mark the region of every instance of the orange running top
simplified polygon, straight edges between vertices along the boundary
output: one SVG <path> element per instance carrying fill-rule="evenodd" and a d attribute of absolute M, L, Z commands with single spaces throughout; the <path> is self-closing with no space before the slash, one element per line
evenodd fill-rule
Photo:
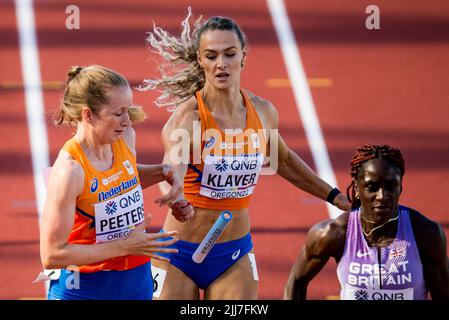
<path fill-rule="evenodd" d="M 241 91 L 246 109 L 246 127 L 242 130 L 220 129 L 209 110 L 203 101 L 199 90 L 196 95 L 201 126 L 201 157 L 196 161 L 193 156 L 194 150 L 191 150 L 190 161 L 184 180 L 184 191 L 186 199 L 196 207 L 218 210 L 236 210 L 247 208 L 258 179 L 264 159 L 266 144 L 266 140 L 261 122 L 257 113 L 249 98 Z"/>
<path fill-rule="evenodd" d="M 66 142 L 62 149 L 67 152 L 84 168 L 84 188 L 82 194 L 76 198 L 76 211 L 74 224 L 68 240 L 69 244 L 83 244 L 87 245 L 96 243 L 113 241 L 119 239 L 125 238 L 134 227 L 144 221 L 143 195 L 137 170 L 136 159 L 124 140 L 120 139 L 112 144 L 114 162 L 111 168 L 105 171 L 98 171 L 92 166 L 78 142 L 73 138 Z M 95 272 L 103 270 L 128 270 L 139 266 L 149 261 L 149 257 L 139 256 L 122 256 L 87 265 L 77 266 L 80 272 Z"/>

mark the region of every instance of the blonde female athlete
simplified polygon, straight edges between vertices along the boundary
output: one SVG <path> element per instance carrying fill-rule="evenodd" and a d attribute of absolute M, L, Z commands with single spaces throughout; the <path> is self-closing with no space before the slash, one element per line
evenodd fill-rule
<path fill-rule="evenodd" d="M 174 219 L 173 215 L 168 214 L 164 226 L 165 230 L 178 229 L 180 239 L 175 246 L 180 252 L 168 262 L 158 261 L 154 263 L 153 275 L 158 286 L 158 293 L 154 298 L 167 299 L 199 299 L 199 289 L 204 289 L 204 299 L 257 299 L 258 278 L 250 232 L 249 200 L 255 188 L 265 156 L 276 153 L 278 160 L 277 173 L 297 187 L 321 199 L 328 200 L 341 209 L 349 209 L 350 205 L 346 197 L 317 176 L 285 143 L 281 137 L 264 134 L 263 130 L 278 129 L 278 113 L 270 102 L 240 88 L 240 78 L 247 56 L 248 45 L 244 33 L 232 19 L 221 17 L 213 17 L 203 23 L 198 19 L 191 34 L 189 21 L 191 10 L 182 24 L 183 30 L 180 38 L 172 36 L 162 29 L 155 27 L 148 40 L 153 49 L 164 58 L 171 73 L 163 74 L 162 79 L 146 80 L 147 85 L 143 89 L 161 89 L 163 93 L 156 103 L 160 105 L 176 105 L 174 112 L 163 128 L 162 137 L 165 148 L 164 162 L 172 165 L 180 177 L 184 179 L 184 200 L 180 197 L 178 206 L 186 207 L 183 218 L 187 223 L 183 223 Z M 203 262 L 198 264 L 191 259 L 193 253 L 223 210 L 231 210 L 233 218 Z M 178 156 L 183 147 L 191 152 L 187 155 L 187 161 L 179 161 Z M 277 149 L 272 142 L 275 137 L 278 141 Z M 200 143 L 196 144 L 195 136 L 200 136 Z M 194 137 L 190 141 L 178 137 Z M 202 155 L 196 160 L 195 153 Z M 200 135 L 195 131 L 200 127 Z"/>
<path fill-rule="evenodd" d="M 73 137 L 65 143 L 54 164 L 49 177 L 48 192 L 41 224 L 41 259 L 45 269 L 62 269 L 59 276 L 50 281 L 49 299 L 151 299 L 153 294 L 150 258 L 169 260 L 155 253 L 177 253 L 174 249 L 162 248 L 176 242 L 176 232 L 152 234 L 144 232 L 149 218 L 148 209 L 144 210 L 142 189 L 162 181 L 168 181 L 172 186 L 169 192 L 156 201 L 162 204 L 175 199 L 182 191 L 182 185 L 170 165 L 142 165 L 136 163 L 135 134 L 131 125 L 146 118 L 143 111 L 132 104 L 132 92 L 126 79 L 117 72 L 101 66 L 71 67 L 56 124 L 70 124 L 76 131 Z M 154 240 L 166 236 L 173 236 L 170 241 L 158 242 Z"/>

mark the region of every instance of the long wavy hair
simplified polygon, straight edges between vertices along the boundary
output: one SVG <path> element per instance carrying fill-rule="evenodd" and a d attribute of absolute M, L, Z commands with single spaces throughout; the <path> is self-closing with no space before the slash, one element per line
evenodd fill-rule
<path fill-rule="evenodd" d="M 202 15 L 191 24 L 192 12 L 190 7 L 188 7 L 188 13 L 185 19 L 181 22 L 182 30 L 180 37 L 171 35 L 169 32 L 153 24 L 153 32 L 148 32 L 148 36 L 147 41 L 151 51 L 158 54 L 162 59 L 162 63 L 158 66 L 162 78 L 156 79 L 145 79 L 144 84 L 139 87 L 140 91 L 157 90 L 162 94 L 155 100 L 155 104 L 160 107 L 169 107 L 169 111 L 173 111 L 176 106 L 190 98 L 197 91 L 204 87 L 205 81 L 205 76 L 204 71 L 198 63 L 198 55 L 199 45 L 202 34 L 208 31 L 219 30 L 232 31 L 236 33 L 242 48 L 247 46 L 246 36 L 238 25 L 232 19 L 225 17 L 214 16 L 202 23 Z"/>

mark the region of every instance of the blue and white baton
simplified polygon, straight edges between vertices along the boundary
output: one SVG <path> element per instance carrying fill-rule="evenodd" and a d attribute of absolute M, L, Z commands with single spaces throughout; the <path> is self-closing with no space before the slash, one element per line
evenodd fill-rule
<path fill-rule="evenodd" d="M 217 240 L 220 236 L 229 223 L 232 218 L 232 214 L 230 211 L 224 210 L 217 219 L 214 224 L 193 254 L 192 257 L 193 261 L 199 264 L 203 262 L 207 255 L 214 245 Z"/>

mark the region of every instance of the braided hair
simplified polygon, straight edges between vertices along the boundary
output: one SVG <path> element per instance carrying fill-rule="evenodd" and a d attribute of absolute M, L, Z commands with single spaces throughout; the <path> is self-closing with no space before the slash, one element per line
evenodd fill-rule
<path fill-rule="evenodd" d="M 357 148 L 356 152 L 353 156 L 351 162 L 351 176 L 352 180 L 351 184 L 347 187 L 347 198 L 351 201 L 353 210 L 361 205 L 360 199 L 356 197 L 354 186 L 354 182 L 360 172 L 360 169 L 363 163 L 373 159 L 383 159 L 388 161 L 394 165 L 400 170 L 401 180 L 405 173 L 405 169 L 404 162 L 400 149 L 393 148 L 388 145 L 372 145 L 368 144 Z"/>

